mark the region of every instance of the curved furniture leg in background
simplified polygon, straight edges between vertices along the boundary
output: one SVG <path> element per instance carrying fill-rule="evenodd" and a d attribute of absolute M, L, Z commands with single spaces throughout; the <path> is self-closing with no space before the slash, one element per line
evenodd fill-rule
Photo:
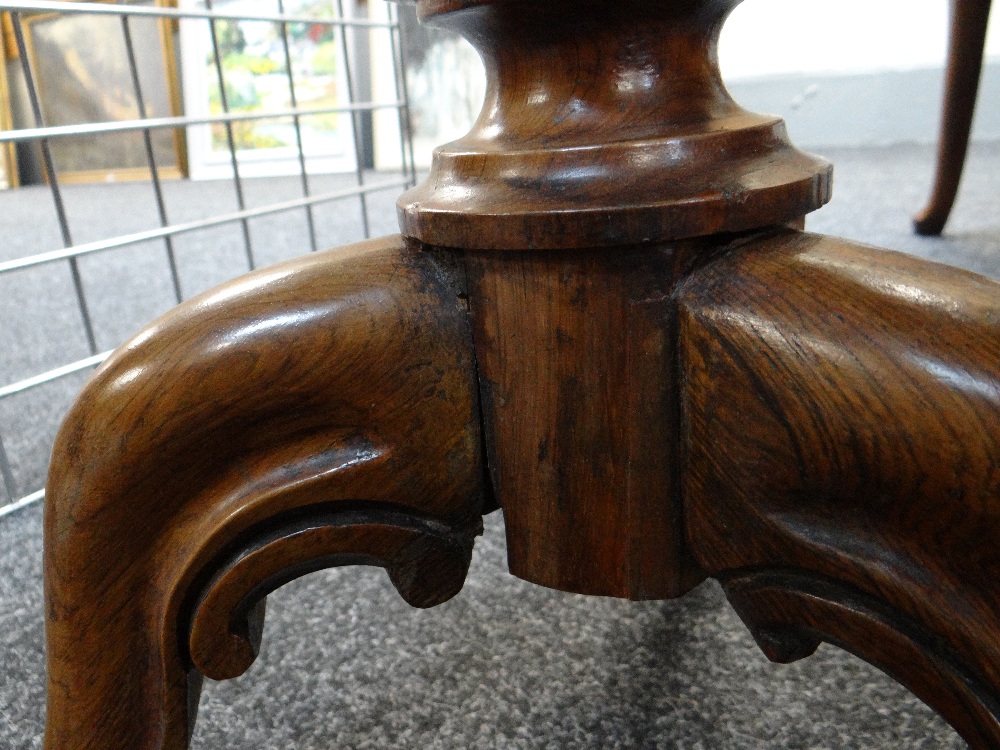
<path fill-rule="evenodd" d="M 952 5 L 949 48 L 935 179 L 930 199 L 924 209 L 915 216 L 914 223 L 915 231 L 922 235 L 940 235 L 947 221 L 955 201 L 965 163 L 981 74 L 987 28 L 992 0 L 952 0 Z"/>
<path fill-rule="evenodd" d="M 383 565 L 405 600 L 421 608 L 441 603 L 461 589 L 481 520 L 483 476 L 470 328 L 465 305 L 446 258 L 410 247 L 398 236 L 323 253 L 262 270 L 202 295 L 165 315 L 112 355 L 89 383 L 59 433 L 46 495 L 45 550 L 49 689 L 47 749 L 165 750 L 185 747 L 196 711 L 201 674 L 220 679 L 239 675 L 253 662 L 259 644 L 265 594 L 294 577 L 333 564 Z"/>
<path fill-rule="evenodd" d="M 687 389 L 683 406 L 689 441 L 684 476 L 688 543 L 705 572 L 720 579 L 730 599 L 770 659 L 787 662 L 810 654 L 822 639 L 838 645 L 884 669 L 944 716 L 975 749 L 1000 748 L 1000 337 L 1000 285 L 979 276 L 907 256 L 798 232 L 780 231 L 745 244 L 689 277 L 680 296 L 682 366 Z"/>

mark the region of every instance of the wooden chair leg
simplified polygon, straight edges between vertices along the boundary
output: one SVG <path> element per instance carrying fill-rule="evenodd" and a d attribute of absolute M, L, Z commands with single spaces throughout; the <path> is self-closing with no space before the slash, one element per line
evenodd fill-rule
<path fill-rule="evenodd" d="M 922 235 L 939 235 L 943 230 L 955 201 L 965 162 L 979 86 L 991 0 L 952 0 L 951 30 L 935 181 L 928 204 L 914 219 L 915 232 Z"/>
<path fill-rule="evenodd" d="M 806 656 L 824 639 L 849 650 L 889 672 L 950 721 L 974 749 L 1000 747 L 1000 343 L 995 333 L 1000 314 L 998 285 L 982 277 L 908 256 L 784 230 L 750 243 L 697 272 L 685 286 L 681 302 L 682 367 L 688 388 L 683 407 L 689 430 L 685 486 L 687 535 L 695 556 L 708 574 L 720 578 L 731 600 L 769 657 L 785 662 Z"/>
<path fill-rule="evenodd" d="M 483 477 L 471 337 L 465 306 L 444 257 L 413 249 L 396 237 L 315 255 L 257 272 L 193 299 L 160 319 L 115 353 L 88 384 L 59 434 L 45 502 L 45 555 L 49 684 L 46 747 L 53 750 L 83 749 L 162 750 L 186 747 L 196 710 L 201 674 L 220 679 L 243 673 L 257 655 L 266 593 L 298 575 L 335 564 L 383 565 L 405 600 L 421 608 L 442 602 L 461 589 L 481 520 Z"/>

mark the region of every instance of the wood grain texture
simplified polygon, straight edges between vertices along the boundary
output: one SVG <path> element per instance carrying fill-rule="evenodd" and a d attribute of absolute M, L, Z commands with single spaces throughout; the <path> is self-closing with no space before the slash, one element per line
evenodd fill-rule
<path fill-rule="evenodd" d="M 683 545 L 678 482 L 678 394 L 676 372 L 676 324 L 670 290 L 705 246 L 688 244 L 602 251 L 554 251 L 501 254 L 488 252 L 468 254 L 469 285 L 491 478 L 505 517 L 510 571 L 518 576 L 560 590 L 637 599 L 676 597 L 701 580 Z"/>
<path fill-rule="evenodd" d="M 721 579 L 758 639 L 778 645 L 789 632 L 798 636 L 770 650 L 778 659 L 806 655 L 819 637 L 840 644 L 886 669 L 942 713 L 976 749 L 1000 747 L 1000 588 L 1000 337 L 1000 286 L 979 276 L 900 254 L 785 230 L 752 241 L 692 275 L 680 297 L 681 345 L 685 383 L 684 417 L 688 443 L 684 476 L 686 529 L 693 554 L 708 573 Z M 769 576 L 768 585 L 734 583 L 755 576 Z M 853 602 L 870 602 L 862 612 Z"/>
<path fill-rule="evenodd" d="M 447 262 L 409 247 L 398 236 L 314 255 L 257 272 L 187 302 L 153 324 L 112 356 L 90 381 L 60 431 L 46 496 L 45 549 L 49 691 L 47 749 L 104 748 L 163 750 L 185 747 L 197 700 L 199 676 L 190 659 L 221 677 L 237 673 L 252 661 L 263 594 L 283 581 L 327 564 L 372 563 L 388 566 L 393 581 L 411 602 L 427 606 L 455 594 L 464 579 L 473 537 L 480 528 L 483 471 L 470 328 L 465 303 Z M 194 626 L 191 653 L 185 633 Z"/>
<path fill-rule="evenodd" d="M 731 101 L 718 71 L 717 41 L 724 19 L 739 0 L 667 2 L 660 0 L 622 0 L 616 3 L 573 0 L 420 3 L 421 15 L 468 38 L 484 58 L 488 82 L 484 108 L 469 135 L 436 149 L 429 179 L 399 199 L 401 232 L 429 244 L 456 248 L 509 250 L 614 247 L 706 235 L 793 221 L 829 201 L 831 165 L 792 148 L 780 118 L 750 114 Z"/>
<path fill-rule="evenodd" d="M 99 369 L 68 416 L 57 441 L 46 497 L 45 548 L 49 692 L 46 750 L 178 750 L 187 744 L 202 673 L 225 679 L 246 670 L 259 650 L 266 594 L 291 578 L 327 565 L 378 564 L 411 605 L 433 606 L 461 588 L 483 512 L 503 505 L 513 573 L 568 591 L 641 599 L 679 596 L 706 576 L 716 576 L 766 654 L 781 662 L 803 657 L 827 639 L 887 670 L 945 716 L 977 750 L 1000 747 L 1000 286 L 969 273 L 788 228 L 829 199 L 830 165 L 793 149 L 779 120 L 748 114 L 731 101 L 719 78 L 715 48 L 723 19 L 740 0 L 421 0 L 420 13 L 467 34 L 483 55 L 490 76 L 486 106 L 470 136 L 438 150 L 429 180 L 399 200 L 404 235 L 306 257 L 254 273 L 179 306 L 122 347 Z"/>
<path fill-rule="evenodd" d="M 951 0 L 950 36 L 936 170 L 932 192 L 927 204 L 914 219 L 915 232 L 922 235 L 939 235 L 943 230 L 955 201 L 964 168 L 980 81 L 989 16 L 992 0 Z"/>

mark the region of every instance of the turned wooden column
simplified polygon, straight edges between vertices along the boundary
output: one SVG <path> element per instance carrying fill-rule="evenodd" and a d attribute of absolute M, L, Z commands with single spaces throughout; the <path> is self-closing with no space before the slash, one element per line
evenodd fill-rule
<path fill-rule="evenodd" d="M 188 744 L 202 676 L 224 679 L 244 672 L 258 654 L 266 594 L 298 575 L 332 565 L 379 564 L 409 604 L 432 607 L 459 592 L 484 512 L 503 510 L 512 574 L 566 591 L 639 599 L 678 597 L 707 577 L 715 577 L 769 659 L 786 662 L 807 656 L 826 640 L 886 670 L 943 715 L 976 750 L 1000 746 L 1000 284 L 941 265 L 801 231 L 804 216 L 830 199 L 831 165 L 790 146 L 780 119 L 747 113 L 729 98 L 718 74 L 716 47 L 723 21 L 740 0 L 420 0 L 421 18 L 460 31 L 479 49 L 490 77 L 484 109 L 469 136 L 437 149 L 429 178 L 399 199 L 401 234 L 265 268 L 182 304 L 122 346 L 95 374 L 60 429 L 46 491 L 45 554 L 49 687 L 46 750 L 180 750 Z"/>
<path fill-rule="evenodd" d="M 716 50 L 720 27 L 738 0 L 627 0 L 617 3 L 423 0 L 417 4 L 422 19 L 460 31 L 480 50 L 488 75 L 486 103 L 470 135 L 437 149 L 429 178 L 399 201 L 401 231 L 429 247 L 458 249 L 465 260 L 489 472 L 506 523 L 510 571 L 528 580 L 568 591 L 633 598 L 676 597 L 707 576 L 717 577 L 769 659 L 785 662 L 808 656 L 823 639 L 849 650 L 892 674 L 942 714 L 976 748 L 1000 748 L 1000 592 L 997 587 L 1000 511 L 1000 286 L 972 274 L 791 229 L 830 198 L 830 166 L 791 147 L 780 120 L 747 113 L 730 99 L 719 77 Z"/>
<path fill-rule="evenodd" d="M 511 572 L 527 580 L 568 591 L 641 599 L 678 596 L 702 578 L 683 541 L 679 470 L 679 384 L 675 288 L 734 233 L 800 220 L 830 198 L 831 165 L 791 147 L 781 119 L 747 113 L 730 98 L 719 76 L 717 46 L 722 23 L 739 1 L 683 2 L 620 2 L 423 2 L 418 5 L 422 20 L 462 32 L 480 51 L 489 77 L 482 113 L 468 136 L 437 149 L 429 178 L 398 201 L 402 232 L 428 245 L 463 249 L 467 264 L 490 472 L 505 519 Z"/>

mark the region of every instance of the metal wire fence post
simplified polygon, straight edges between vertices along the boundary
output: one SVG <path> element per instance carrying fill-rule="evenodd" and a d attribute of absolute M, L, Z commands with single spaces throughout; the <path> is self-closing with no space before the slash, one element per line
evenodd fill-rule
<path fill-rule="evenodd" d="M 28 56 L 21 14 L 13 11 L 11 15 L 16 43 L 25 79 L 26 88 L 33 116 L 37 127 L 41 128 L 46 126 L 37 89 L 34 71 Z M 48 139 L 44 138 L 39 141 L 44 168 L 49 185 L 58 220 L 64 247 L 71 247 L 73 242 L 65 207 Z M 76 259 L 71 257 L 69 261 L 73 283 L 89 349 L 92 354 L 98 350 L 92 319 L 85 295 L 82 277 Z"/>
<path fill-rule="evenodd" d="M 146 119 L 146 107 L 137 65 L 129 18 L 123 14 L 121 21 L 129 65 L 130 74 L 133 84 L 140 119 Z M 153 148 L 151 130 L 147 128 L 142 131 L 147 160 L 149 166 L 161 228 L 169 225 L 159 173 Z M 179 273 L 171 235 L 163 237 L 176 301 L 181 302 L 183 298 Z"/>
<path fill-rule="evenodd" d="M 361 145 L 361 132 L 357 111 L 351 111 L 351 117 L 356 167 L 356 177 L 359 187 L 364 185 L 364 175 L 363 152 Z M 350 58 L 350 52 L 346 30 L 345 26 L 339 28 L 349 104 L 354 104 L 356 100 Z M 364 235 L 368 239 L 371 235 L 366 197 L 362 191 L 359 196 Z M 343 0 L 337 0 L 337 13 L 342 18 L 346 18 Z"/>
<path fill-rule="evenodd" d="M 216 19 L 209 18 L 209 25 L 213 56 L 219 90 L 219 95 L 223 113 L 228 115 L 230 111 L 216 25 Z M 238 207 L 240 211 L 244 211 L 246 207 L 243 187 L 237 155 L 235 139 L 232 121 L 227 119 L 224 124 L 233 174 L 233 183 Z M 240 220 L 249 269 L 253 270 L 256 266 L 253 250 L 249 224 L 245 217 Z M 212 11 L 212 0 L 205 0 L 206 9 Z"/>
<path fill-rule="evenodd" d="M 10 12 L 29 118 L 11 130 L 0 131 L 0 145 L 37 146 L 47 192 L 54 207 L 61 247 L 37 243 L 0 258 L 0 282 L 20 289 L 30 273 L 36 281 L 55 278 L 64 262 L 71 270 L 73 303 L 82 321 L 82 337 L 75 322 L 77 339 L 58 344 L 68 350 L 84 339 L 88 357 L 27 371 L 31 374 L 17 378 L 0 371 L 0 420 L 12 414 L 30 422 L 31 404 L 43 397 L 38 389 L 61 388 L 69 377 L 91 370 L 111 354 L 97 343 L 114 346 L 120 337 L 106 332 L 109 304 L 103 295 L 109 285 L 89 280 L 86 290 L 80 263 L 86 257 L 116 258 L 129 247 L 138 251 L 121 264 L 147 263 L 146 245 L 166 252 L 167 268 L 160 271 L 175 303 L 185 296 L 182 278 L 189 278 L 188 255 L 178 253 L 178 236 L 201 237 L 207 230 L 239 224 L 249 266 L 257 265 L 250 222 L 267 217 L 305 218 L 309 237 L 307 250 L 318 249 L 317 208 L 356 199 L 361 208 L 363 235 L 371 235 L 373 202 L 379 194 L 395 193 L 414 183 L 415 170 L 407 118 L 406 86 L 399 80 L 401 66 L 398 16 L 392 11 L 388 22 L 346 17 L 344 1 L 338 0 L 334 16 L 328 17 L 287 9 L 291 0 L 276 0 L 277 12 L 249 12 L 209 0 L 202 7 L 56 0 L 0 0 L 0 11 Z M 31 22 L 40 17 L 92 16 L 113 19 L 121 30 L 123 68 L 134 103 L 134 115 L 100 117 L 70 124 L 46 118 L 46 101 L 31 61 L 25 17 Z M 85 188 L 60 179 L 60 164 L 52 145 L 72 138 L 123 138 L 138 134 L 156 211 L 146 227 L 110 230 L 102 238 L 76 243 L 74 234 L 94 233 L 79 229 L 76 202 Z M 180 21 L 207 24 L 211 50 L 208 70 L 219 88 L 220 112 L 161 114 L 151 110 L 137 17 L 160 23 Z M 237 208 L 191 215 L 179 222 L 173 200 L 195 182 L 167 184 L 156 133 L 182 131 L 193 126 L 223 127 Z M 218 23 L 269 23 L 275 28 L 275 51 L 283 59 L 289 104 L 236 112 L 228 95 L 226 66 Z M 291 120 L 301 197 L 272 198 L 251 207 L 244 185 L 257 178 L 244 176 L 235 125 Z M 332 30 L 338 64 L 344 73 L 343 100 L 310 107 L 300 90 L 290 29 L 298 25 Z M 41 476 L 49 445 L 35 445 L 33 458 L 25 457 L 22 435 L 0 424 L 0 518 L 40 500 L 44 494 L 34 478 L 24 479 L 22 473 Z M 361 98 L 348 28 L 389 34 L 396 97 L 378 102 Z M 350 117 L 354 157 L 352 186 L 312 173 L 311 158 L 324 156 L 307 139 L 309 119 L 332 116 Z M 396 110 L 400 117 L 400 149 L 404 157 L 401 173 L 382 175 L 365 173 L 361 114 L 385 109 Z M 0 216 L 4 216 L 3 201 L 13 199 L 19 191 L 0 191 Z M 67 211 L 67 196 L 75 211 Z"/>
<path fill-rule="evenodd" d="M 287 23 L 281 22 L 279 26 L 285 60 L 285 65 L 288 82 L 290 103 L 293 110 L 298 110 L 298 104 L 288 34 Z M 310 188 L 301 129 L 301 117 L 296 113 L 293 117 L 297 150 L 303 195 L 307 197 L 310 195 Z M 318 249 L 314 214 L 311 203 L 305 207 L 311 251 L 315 253 Z M 284 15 L 285 11 L 283 0 L 276 0 L 279 14 Z"/>

